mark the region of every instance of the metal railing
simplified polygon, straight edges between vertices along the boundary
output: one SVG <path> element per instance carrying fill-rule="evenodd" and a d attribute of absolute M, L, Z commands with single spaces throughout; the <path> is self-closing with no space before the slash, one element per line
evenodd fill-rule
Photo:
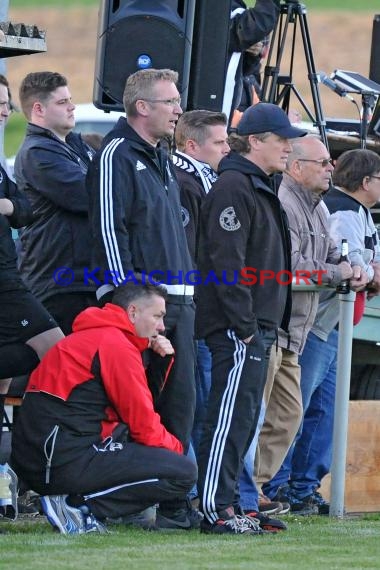
<path fill-rule="evenodd" d="M 333 452 L 331 470 L 330 508 L 329 513 L 330 517 L 344 517 L 344 512 L 345 479 L 346 473 L 347 441 L 349 410 L 350 383 L 352 354 L 353 326 L 354 305 L 356 294 L 350 290 L 349 294 L 339 295 L 339 326 L 335 401 L 333 439 Z M 292 289 L 296 291 L 318 291 L 327 287 L 322 285 L 306 284 L 298 284 L 292 283 Z"/>

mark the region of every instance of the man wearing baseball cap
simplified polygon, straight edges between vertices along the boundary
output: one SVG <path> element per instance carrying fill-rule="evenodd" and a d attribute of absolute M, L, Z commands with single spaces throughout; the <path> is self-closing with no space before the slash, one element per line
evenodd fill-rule
<path fill-rule="evenodd" d="M 275 174 L 284 171 L 292 147 L 290 139 L 305 136 L 306 132 L 292 126 L 285 112 L 275 104 L 259 103 L 244 112 L 235 132 L 230 138 L 231 154 L 220 162 L 220 176 L 205 199 L 201 217 L 201 231 L 199 252 L 199 267 L 202 277 L 196 311 L 196 331 L 198 338 L 205 338 L 212 354 L 212 386 L 209 399 L 208 410 L 198 457 L 200 507 L 205 516 L 200 531 L 218 534 L 260 534 L 264 532 L 257 519 L 242 510 L 239 503 L 238 482 L 242 461 L 254 435 L 258 419 L 266 377 L 270 349 L 280 326 L 286 331 L 291 308 L 291 287 L 282 285 L 276 277 L 283 271 L 290 271 L 290 240 L 286 217 L 276 193 Z"/>

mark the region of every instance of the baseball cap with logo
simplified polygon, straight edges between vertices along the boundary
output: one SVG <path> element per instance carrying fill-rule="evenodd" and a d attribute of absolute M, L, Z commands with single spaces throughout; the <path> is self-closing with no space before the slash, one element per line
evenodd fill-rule
<path fill-rule="evenodd" d="M 276 134 L 284 138 L 295 138 L 305 136 L 307 131 L 292 126 L 288 117 L 284 110 L 274 104 L 261 102 L 246 109 L 243 114 L 237 126 L 236 131 L 238 135 L 248 135 L 269 132 Z"/>

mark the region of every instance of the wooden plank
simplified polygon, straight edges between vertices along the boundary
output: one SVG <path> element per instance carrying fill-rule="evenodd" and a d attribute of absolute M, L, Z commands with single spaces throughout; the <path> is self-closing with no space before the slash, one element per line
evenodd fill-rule
<path fill-rule="evenodd" d="M 21 397 L 17 397 L 7 396 L 5 399 L 5 405 L 8 406 L 21 406 L 22 402 L 22 398 Z"/>
<path fill-rule="evenodd" d="M 362 401 L 350 401 L 349 408 L 349 420 L 345 491 L 345 508 L 347 512 L 380 512 L 380 401 L 364 400 Z M 330 495 L 330 475 L 324 478 L 320 492 L 328 500 Z"/>

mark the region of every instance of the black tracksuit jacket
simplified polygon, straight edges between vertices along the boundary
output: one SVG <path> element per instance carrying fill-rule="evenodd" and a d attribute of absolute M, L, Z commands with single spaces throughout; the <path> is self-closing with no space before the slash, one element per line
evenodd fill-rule
<path fill-rule="evenodd" d="M 273 188 L 274 181 L 253 163 L 239 154 L 233 152 L 221 161 L 219 177 L 206 197 L 202 207 L 200 241 L 198 264 L 202 277 L 202 284 L 197 290 L 196 334 L 198 338 L 205 338 L 218 330 L 232 329 L 240 339 L 245 339 L 256 332 L 258 323 L 271 329 L 281 327 L 287 330 L 291 308 L 291 286 L 280 285 L 275 278 L 265 280 L 260 285 L 259 270 L 273 271 L 276 276 L 279 271 L 291 271 L 291 244 L 286 214 Z M 246 267 L 256 268 L 257 284 L 243 285 L 240 276 L 236 284 L 229 284 Z M 219 283 L 212 279 L 205 285 L 206 277 L 213 271 Z"/>
<path fill-rule="evenodd" d="M 154 147 L 142 139 L 129 125 L 125 117 L 121 117 L 115 126 L 105 138 L 101 149 L 97 154 L 88 172 L 88 186 L 90 194 L 90 219 L 94 242 L 94 267 L 100 267 L 99 276 L 103 270 L 114 271 L 117 286 L 128 278 L 129 272 L 162 272 L 152 275 L 159 281 L 167 283 L 166 276 L 170 273 L 173 277 L 168 284 L 183 283 L 187 272 L 193 269 L 182 221 L 178 184 L 174 172 L 174 168 L 165 150 Z"/>

